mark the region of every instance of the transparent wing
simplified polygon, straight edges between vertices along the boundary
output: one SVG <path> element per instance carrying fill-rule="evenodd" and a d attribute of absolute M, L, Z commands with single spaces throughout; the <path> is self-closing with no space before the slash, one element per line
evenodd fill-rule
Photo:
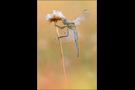
<path fill-rule="evenodd" d="M 62 44 L 63 43 L 67 43 L 73 41 L 75 41 L 74 36 L 74 32 L 71 28 L 69 31 L 69 33 L 68 37 L 66 37 L 60 38 Z M 79 38 L 83 35 L 76 29 L 78 37 Z M 54 43 L 59 44 L 59 42 L 57 38 L 55 38 Z M 66 34 L 68 33 L 61 35 L 63 36 L 68 35 Z"/>
<path fill-rule="evenodd" d="M 72 21 L 76 24 L 74 25 L 79 25 L 83 22 L 87 20 L 88 20 L 88 19 L 90 15 L 90 11 L 85 9 L 83 12 L 78 18 L 74 19 L 74 21 Z"/>

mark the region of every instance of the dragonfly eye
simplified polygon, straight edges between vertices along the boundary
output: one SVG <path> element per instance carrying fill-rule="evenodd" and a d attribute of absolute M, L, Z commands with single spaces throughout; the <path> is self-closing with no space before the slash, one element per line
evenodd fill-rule
<path fill-rule="evenodd" d="M 69 21 L 66 19 L 64 19 L 64 23 L 67 23 Z"/>

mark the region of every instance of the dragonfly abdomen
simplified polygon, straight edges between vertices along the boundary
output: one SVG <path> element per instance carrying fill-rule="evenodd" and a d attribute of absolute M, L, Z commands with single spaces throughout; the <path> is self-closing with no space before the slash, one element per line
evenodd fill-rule
<path fill-rule="evenodd" d="M 75 41 L 76 43 L 77 55 L 79 58 L 79 48 L 77 40 Z"/>
<path fill-rule="evenodd" d="M 76 45 L 77 55 L 79 58 L 79 50 L 78 39 L 78 35 L 76 31 L 74 29 L 74 37 Z"/>

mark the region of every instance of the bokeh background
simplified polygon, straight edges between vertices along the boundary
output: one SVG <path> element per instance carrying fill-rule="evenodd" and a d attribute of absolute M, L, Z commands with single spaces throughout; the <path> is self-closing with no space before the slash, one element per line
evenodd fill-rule
<path fill-rule="evenodd" d="M 62 44 L 65 66 L 66 73 L 68 86 L 69 89 L 97 89 L 97 1 L 95 0 L 91 1 L 37 1 L 37 89 L 66 89 L 65 84 L 63 71 L 62 67 L 62 63 L 60 49 L 59 45 L 54 43 L 54 38 L 57 37 L 57 36 L 55 28 L 53 21 L 51 24 L 50 22 L 45 20 L 47 14 L 53 14 L 53 10 L 60 11 L 62 11 L 63 15 L 70 21 L 73 21 L 74 18 L 76 18 L 81 15 L 84 9 L 86 9 L 90 10 L 90 15 L 89 20 L 88 20 L 77 26 L 77 28 L 80 32 L 83 35 L 78 39 L 79 41 L 80 58 L 77 57 L 76 46 L 74 41 L 69 43 Z M 66 30 L 66 29 L 61 30 L 59 29 L 60 34 L 67 31 Z M 64 26 L 60 20 L 57 24 L 60 26 Z"/>

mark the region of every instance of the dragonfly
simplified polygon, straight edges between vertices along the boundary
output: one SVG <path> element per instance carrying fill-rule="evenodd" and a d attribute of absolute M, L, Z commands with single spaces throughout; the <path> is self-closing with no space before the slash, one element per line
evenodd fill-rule
<path fill-rule="evenodd" d="M 90 15 L 90 11 L 85 9 L 81 15 L 77 18 L 72 21 L 73 22 L 69 21 L 67 20 L 69 19 L 63 19 L 62 21 L 65 26 L 59 27 L 61 26 L 55 25 L 56 26 L 61 29 L 65 29 L 63 28 L 67 27 L 67 33 L 57 38 L 55 38 L 55 43 L 59 44 L 58 43 L 58 38 L 60 38 L 62 44 L 63 43 L 67 43 L 73 41 L 75 41 L 77 53 L 77 57 L 79 57 L 79 51 L 78 38 L 82 36 L 82 35 L 77 29 L 77 25 L 81 25 L 82 22 L 87 21 Z"/>

